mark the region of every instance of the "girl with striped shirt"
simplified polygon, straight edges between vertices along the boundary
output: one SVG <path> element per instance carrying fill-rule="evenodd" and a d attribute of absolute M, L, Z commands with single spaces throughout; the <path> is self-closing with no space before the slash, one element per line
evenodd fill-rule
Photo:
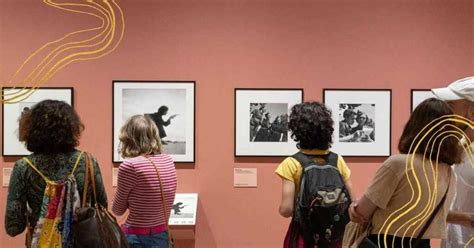
<path fill-rule="evenodd" d="M 120 165 L 118 173 L 117 190 L 113 202 L 112 211 L 117 215 L 122 215 L 129 209 L 129 215 L 122 229 L 126 236 L 130 247 L 168 247 L 168 220 L 175 196 L 177 181 L 176 171 L 174 163 L 169 155 L 161 153 L 161 143 L 158 130 L 153 120 L 142 115 L 136 115 L 128 119 L 120 131 L 121 155 L 128 159 Z"/>

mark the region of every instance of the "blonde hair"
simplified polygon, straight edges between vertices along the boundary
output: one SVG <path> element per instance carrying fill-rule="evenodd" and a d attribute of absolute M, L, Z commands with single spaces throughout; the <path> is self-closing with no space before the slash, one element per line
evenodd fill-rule
<path fill-rule="evenodd" d="M 161 153 L 162 147 L 158 129 L 156 125 L 152 119 L 143 115 L 134 115 L 127 120 L 125 124 L 121 127 L 120 132 L 119 139 L 121 144 L 120 145 L 119 151 L 122 156 L 126 158 L 135 157 L 142 155 L 155 154 Z"/>

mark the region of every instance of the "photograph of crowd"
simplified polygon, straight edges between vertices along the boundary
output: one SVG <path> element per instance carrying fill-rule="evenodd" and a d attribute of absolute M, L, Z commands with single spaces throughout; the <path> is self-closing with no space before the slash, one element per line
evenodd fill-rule
<path fill-rule="evenodd" d="M 250 103 L 250 142 L 288 142 L 288 103 Z"/>
<path fill-rule="evenodd" d="M 375 142 L 375 104 L 353 104 L 341 103 L 339 106 L 339 142 Z"/>

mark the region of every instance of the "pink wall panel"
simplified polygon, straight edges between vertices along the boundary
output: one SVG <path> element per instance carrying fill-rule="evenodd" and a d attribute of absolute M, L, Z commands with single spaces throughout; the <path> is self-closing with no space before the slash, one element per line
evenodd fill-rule
<path fill-rule="evenodd" d="M 74 63 L 58 73 L 46 86 L 72 86 L 75 90 L 75 105 L 86 127 L 80 148 L 95 153 L 99 160 L 110 200 L 115 192 L 112 186 L 112 80 L 126 79 L 145 80 L 195 80 L 197 89 L 196 162 L 193 166 L 178 164 L 179 192 L 198 192 L 200 197 L 195 242 L 181 242 L 182 247 L 247 247 L 251 248 L 280 247 L 289 221 L 278 215 L 281 181 L 273 172 L 281 158 L 234 158 L 234 112 L 233 88 L 238 87 L 303 87 L 306 100 L 322 100 L 322 88 L 393 88 L 392 145 L 394 154 L 398 138 L 409 113 L 410 88 L 428 88 L 442 86 L 453 80 L 474 74 L 473 47 L 474 10 L 472 0 L 445 1 L 341 1 L 325 1 L 285 0 L 263 1 L 225 0 L 220 1 L 150 0 L 120 1 L 125 13 L 126 27 L 124 40 L 115 52 L 99 60 Z M 96 20 L 78 15 L 70 15 L 44 5 L 41 1 L 23 0 L 0 0 L 0 81 L 3 85 L 31 52 L 45 43 L 67 32 L 96 25 Z M 377 158 L 347 158 L 357 195 L 362 194 L 383 159 Z M 233 167 L 258 167 L 258 189 L 233 189 Z M 22 247 L 23 236 L 12 238 L 6 235 L 2 228 L 0 235 L 0 247 Z M 1 167 L 12 167 L 15 159 L 1 158 Z M 0 205 L 0 223 L 4 222 L 5 203 Z M 0 199 L 6 200 L 7 188 L 0 188 Z"/>

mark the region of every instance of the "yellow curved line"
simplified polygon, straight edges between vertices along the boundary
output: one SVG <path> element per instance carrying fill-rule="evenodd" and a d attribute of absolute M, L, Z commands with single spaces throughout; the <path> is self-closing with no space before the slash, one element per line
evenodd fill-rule
<path fill-rule="evenodd" d="M 56 66 L 67 60 L 67 58 L 62 60 L 55 65 L 56 68 L 53 67 L 40 81 L 36 82 L 34 86 L 19 95 L 3 101 L 7 103 L 16 103 L 21 101 L 27 98 L 44 82 L 48 80 L 56 73 L 65 66 L 75 61 L 89 60 L 101 58 L 111 53 L 116 49 L 123 39 L 125 27 L 125 21 L 124 17 L 123 12 L 118 4 L 112 1 L 113 4 L 117 9 L 120 14 L 120 16 L 122 23 L 120 31 L 120 36 L 117 42 L 113 45 L 112 49 L 100 55 L 94 57 L 73 59 L 58 67 Z M 102 51 L 109 47 L 113 40 L 115 33 L 111 31 L 112 36 L 104 47 L 94 52 L 78 53 L 74 55 L 78 55 L 76 56 L 83 55 L 88 55 L 97 53 Z M 111 29 L 115 31 L 115 15 L 113 7 L 107 1 L 103 1 L 108 7 L 112 16 L 114 21 L 113 24 L 113 29 Z M 72 56 L 71 55 L 67 57 L 69 58 Z"/>
<path fill-rule="evenodd" d="M 429 199 L 428 207 L 432 206 L 433 210 L 434 209 L 437 192 L 436 188 L 437 188 L 438 169 L 438 165 L 439 153 L 442 144 L 447 137 L 443 137 L 441 144 L 438 147 L 438 156 L 436 159 L 436 169 L 434 172 L 435 189 L 435 193 L 433 196 L 434 198 Z M 444 135 L 447 133 L 455 133 L 450 135 L 448 136 L 450 137 L 454 137 L 458 139 L 459 142 L 463 136 L 465 136 L 464 132 L 458 128 L 452 125 L 449 125 L 460 131 L 447 131 L 440 135 Z M 402 235 L 402 239 L 404 239 L 407 231 L 415 224 L 421 220 L 416 220 L 416 218 L 421 214 L 418 214 L 418 215 L 405 222 L 397 231 L 398 232 L 405 224 L 414 222 L 405 232 L 403 236 Z M 421 227 L 422 223 L 422 222 L 416 228 L 413 232 L 413 233 L 410 237 L 410 241 L 411 241 L 413 237 L 415 232 Z M 427 212 L 426 212 L 423 217 L 422 221 L 429 217 L 425 216 L 429 213 Z M 432 148 L 430 153 L 431 155 L 434 149 Z M 425 208 L 423 211 L 426 211 L 426 206 Z M 426 155 L 426 150 L 424 156 L 425 157 Z M 453 134 L 457 134 L 459 136 L 457 136 Z M 421 196 L 422 192 L 420 192 Z M 435 138 L 438 139 L 439 137 Z M 433 147 L 434 142 L 432 146 Z M 411 242 L 410 245 L 411 247 Z"/>
<path fill-rule="evenodd" d="M 93 31 L 101 28 L 90 28 L 92 29 L 87 29 L 74 32 L 68 34 L 64 36 L 57 40 L 50 42 L 48 42 L 40 48 L 31 54 L 29 56 L 23 63 L 10 79 L 7 84 L 11 84 L 13 80 L 28 62 L 35 56 L 45 48 L 55 43 L 56 43 L 60 42 L 69 37 L 75 34 L 79 33 L 83 33 Z M 94 15 L 89 13 L 84 13 L 82 14 L 92 15 Z M 49 5 L 51 5 L 44 1 L 43 2 L 45 3 Z M 17 88 L 15 85 L 13 88 Z M 21 88 L 24 89 L 24 88 L 25 87 Z"/>
<path fill-rule="evenodd" d="M 467 120 L 470 122 L 468 123 L 464 123 L 467 124 L 472 128 L 472 126 L 473 126 L 471 121 Z M 385 225 L 387 224 L 388 220 L 392 217 L 394 213 L 392 213 L 392 215 L 388 218 L 384 224 Z M 464 120 L 457 121 L 460 122 L 466 122 L 464 121 L 468 119 L 462 117 L 460 118 Z M 385 245 L 387 245 L 386 242 L 386 235 L 384 235 L 384 241 Z M 401 209 L 398 210 L 394 212 L 397 212 L 401 210 Z M 380 244 L 380 237 L 379 239 L 379 246 Z M 381 233 L 382 232 L 379 232 L 379 236 Z M 417 149 L 416 147 L 415 151 L 415 153 Z M 394 222 L 397 220 L 392 221 Z M 438 121 L 440 119 L 439 117 Z M 424 139 L 423 137 L 422 141 Z M 405 204 L 404 208 L 406 206 Z M 384 233 L 387 234 L 387 233 L 388 232 Z M 445 120 L 448 121 L 450 120 Z M 429 126 L 428 124 L 427 127 Z M 393 242 L 392 245 L 393 247 Z M 452 116 L 454 116 L 453 114 Z M 421 131 L 420 133 L 422 133 Z M 408 159 L 407 160 L 408 162 Z"/>
<path fill-rule="evenodd" d="M 464 248 L 468 248 L 469 245 L 473 242 L 474 242 L 474 237 L 470 237 L 472 238 L 465 244 Z"/>
<path fill-rule="evenodd" d="M 27 90 L 22 93 L 18 93 L 20 94 L 14 92 L 15 96 L 10 98 L 4 99 L 6 98 L 2 97 L 4 102 L 9 103 L 16 103 L 21 101 L 27 98 L 38 88 L 39 84 L 40 83 L 35 83 L 34 86 Z M 60 39 L 53 42 L 48 43 L 38 50 L 33 54 L 23 63 L 22 67 L 36 54 L 47 46 L 51 44 L 56 43 L 63 40 L 68 37 L 75 34 L 82 33 L 87 32 L 85 31 L 89 31 L 92 29 L 88 29 L 86 30 L 82 30 L 70 33 Z M 50 4 L 49 1 L 42 1 L 45 3 L 56 8 L 72 12 L 85 14 L 94 16 L 102 20 L 103 21 L 104 20 L 100 17 L 92 13 L 70 9 L 59 7 L 54 4 Z M 95 7 L 86 5 L 76 4 L 79 6 L 84 6 L 96 9 L 100 12 L 100 10 Z M 3 90 L 1 94 L 4 94 Z M 35 68 L 36 71 L 36 69 L 39 65 Z M 64 4 L 62 5 L 66 5 L 68 4 Z M 94 30 L 96 29 L 98 28 L 94 28 Z M 20 70 L 16 71 L 19 72 Z M 28 76 L 31 76 L 31 72 L 30 75 Z M 25 87 L 22 88 L 25 89 Z"/>
<path fill-rule="evenodd" d="M 115 22 L 115 15 L 112 8 L 108 2 L 104 1 L 112 10 L 113 19 L 112 20 L 112 27 L 111 31 L 112 36 L 103 47 L 99 49 L 94 51 L 88 51 L 76 53 L 68 56 L 64 58 L 55 64 L 51 69 L 39 82 L 43 82 L 49 80 L 58 71 L 69 64 L 76 61 L 88 60 L 100 58 L 108 54 L 111 52 L 102 54 L 101 55 L 97 55 L 97 57 L 87 58 L 82 58 L 72 59 L 73 57 L 81 55 L 93 55 L 99 53 L 103 51 L 109 47 L 113 40 L 113 38 L 115 34 Z M 57 66 L 64 62 L 64 65 L 58 67 Z"/>
<path fill-rule="evenodd" d="M 118 44 L 122 41 L 124 33 L 125 24 L 123 22 L 123 26 L 121 30 L 121 34 L 119 39 L 115 45 L 112 49 L 94 57 L 80 58 L 73 59 L 67 62 L 54 70 L 51 70 L 49 74 L 47 75 L 48 77 L 43 78 L 41 82 L 44 81 L 48 80 L 59 70 L 71 63 L 77 61 L 81 61 L 95 59 L 101 58 L 109 54 L 115 50 L 118 46 Z M 85 52 L 80 54 L 81 55 L 90 55 L 98 52 Z M 103 47 L 103 48 L 99 50 L 102 51 L 106 49 L 108 47 Z M 109 41 L 107 45 L 108 46 L 111 42 Z M 124 20 L 123 15 L 122 16 L 122 20 Z M 119 7 L 118 4 L 117 7 Z"/>
<path fill-rule="evenodd" d="M 459 131 L 452 131 L 455 133 L 460 134 L 460 136 L 468 141 L 470 145 L 470 140 L 466 133 L 458 127 L 453 125 L 448 125 L 450 126 L 458 130 Z M 470 152 L 470 146 L 462 145 L 464 151 L 467 156 L 468 154 L 467 159 L 469 159 L 470 163 L 473 164 L 473 160 L 472 155 Z M 436 159 L 436 168 L 438 168 L 438 160 L 441 148 L 441 144 L 438 147 L 438 155 Z M 437 190 L 435 190 L 435 195 L 432 204 L 433 211 L 434 210 L 436 201 Z M 421 228 L 422 222 L 416 227 L 416 228 L 413 232 L 411 237 L 413 237 L 416 231 L 420 228 Z M 438 174 L 436 174 L 435 187 L 437 187 L 437 182 Z M 428 218 L 429 217 L 424 217 L 423 221 Z M 454 136 L 455 137 L 459 139 L 461 137 Z M 435 173 L 438 173 L 438 170 L 436 169 Z M 428 212 L 424 215 L 430 214 L 432 214 Z M 443 138 L 443 140 L 441 143 L 445 140 Z M 452 136 L 454 135 L 449 135 Z"/>
<path fill-rule="evenodd" d="M 96 35 L 88 39 L 79 41 L 65 43 L 57 47 L 46 56 L 36 67 L 28 76 L 25 80 L 26 82 L 33 81 L 39 74 L 45 70 L 48 65 L 58 56 L 62 53 L 68 50 L 77 48 L 86 47 L 88 46 L 74 46 L 72 45 L 86 43 L 94 40 L 98 38 L 104 34 L 110 25 L 110 20 L 103 17 L 104 16 L 107 16 L 107 13 L 98 8 L 94 6 L 81 4 L 57 4 L 63 6 L 86 6 L 90 8 L 94 9 L 100 12 L 103 16 L 99 16 L 94 14 L 93 15 L 100 19 L 101 19 L 102 23 L 101 27 L 102 31 Z M 35 73 L 40 66 L 43 66 L 37 73 Z M 47 61 L 53 54 L 55 55 L 48 61 Z M 58 8 L 67 10 L 66 8 L 58 7 Z M 47 62 L 43 67 L 45 61 Z M 92 4 L 96 4 L 93 1 Z M 80 11 L 74 11 L 77 12 L 82 12 Z M 101 7 L 103 6 L 98 5 Z"/>
<path fill-rule="evenodd" d="M 408 220 L 399 227 L 396 231 L 394 235 L 396 236 L 397 233 L 407 225 L 410 224 L 405 230 L 402 236 L 402 240 L 413 226 L 415 227 L 410 237 L 410 241 L 415 234 L 418 229 L 421 225 L 429 216 L 431 209 L 434 209 L 436 201 L 437 195 L 438 181 L 438 162 L 441 146 L 446 138 L 454 136 L 460 140 L 459 137 L 453 134 L 458 134 L 463 137 L 464 132 L 458 127 L 452 124 L 445 124 L 442 128 L 438 129 L 429 139 L 424 151 L 423 158 L 423 173 L 426 180 L 426 184 L 428 188 L 428 201 L 424 209 L 412 218 Z M 441 137 L 443 137 L 441 142 L 438 145 L 438 151 L 435 164 L 437 165 L 433 167 L 433 161 L 430 159 L 429 161 L 431 169 L 433 173 L 433 177 L 434 185 L 433 194 L 431 194 L 431 184 L 426 171 L 425 166 L 426 157 L 429 147 L 430 151 L 429 157 L 432 158 L 434 147 L 437 141 Z M 452 130 L 448 131 L 444 131 L 442 130 L 447 127 L 451 127 L 459 131 Z M 417 228 L 414 226 L 420 223 Z M 452 134 L 448 136 L 445 134 Z M 423 191 L 419 193 L 422 195 Z"/>
<path fill-rule="evenodd" d="M 418 149 L 421 143 L 426 137 L 435 128 L 447 121 L 452 121 L 465 124 L 473 128 L 474 124 L 468 119 L 458 115 L 448 115 L 436 119 L 432 121 L 428 124 L 418 133 L 410 146 L 409 153 L 407 157 L 406 164 L 406 170 L 405 174 L 407 178 L 410 187 L 412 191 L 412 195 L 410 201 L 400 208 L 395 211 L 386 219 L 379 232 L 378 244 L 381 244 L 380 236 L 384 231 L 383 239 L 384 245 L 388 248 L 387 242 L 387 238 L 388 232 L 392 225 L 414 208 L 413 206 L 409 207 L 414 199 L 415 192 L 408 171 L 408 165 L 410 159 L 410 164 L 413 172 L 414 164 L 413 166 L 414 159 L 414 155 Z M 416 173 L 412 173 L 414 178 L 419 190 L 420 190 L 419 181 L 416 175 Z M 402 211 L 408 207 L 408 209 L 398 216 L 394 217 L 397 213 Z M 418 204 L 420 198 L 419 194 L 415 203 Z M 417 140 L 420 135 L 422 136 L 421 140 L 417 142 Z M 391 245 L 394 246 L 394 240 Z M 424 133 L 427 128 L 428 132 Z M 416 147 L 412 150 L 414 145 Z M 431 124 L 433 126 L 430 128 Z"/>
<path fill-rule="evenodd" d="M 52 68 L 50 72 L 45 75 L 39 82 L 35 82 L 34 86 L 30 88 L 25 90 L 21 90 L 22 93 L 13 97 L 9 99 L 6 99 L 2 96 L 2 101 L 6 103 L 15 103 L 20 102 L 25 99 L 29 97 L 38 87 L 42 83 L 46 81 L 52 77 L 57 71 L 73 61 L 88 60 L 96 58 L 100 58 L 110 53 L 117 48 L 122 39 L 124 34 L 125 20 L 123 13 L 119 5 L 112 1 L 114 5 L 119 10 L 122 23 L 122 27 L 119 40 L 113 47 L 113 48 L 100 56 L 89 58 L 82 58 L 78 59 L 68 62 L 64 65 L 56 69 Z M 111 11 L 111 15 L 115 18 L 115 14 L 113 12 L 113 7 L 106 1 L 103 2 L 108 6 Z M 99 51 L 103 50 L 108 47 L 113 39 L 113 35 L 112 38 L 107 44 L 106 47 L 102 47 Z M 2 90 L 2 94 L 5 92 Z M 59 63 L 55 64 L 58 65 Z M 75 11 L 77 10 L 72 10 Z M 115 26 L 114 29 L 115 31 Z"/>
<path fill-rule="evenodd" d="M 434 210 L 436 203 L 438 192 L 437 193 L 438 183 L 438 170 L 439 166 L 438 161 L 439 155 L 438 153 L 436 160 L 437 160 L 436 164 L 436 168 L 433 173 L 434 178 L 434 194 L 428 200 L 427 205 L 423 211 L 419 213 L 414 217 L 406 221 L 406 223 L 411 223 L 409 227 L 405 231 L 402 237 L 402 239 L 406 238 L 406 234 L 409 230 L 413 226 L 417 225 L 412 232 L 411 236 L 408 237 L 411 242 L 416 233 L 419 228 L 421 228 L 422 224 L 428 219 Z M 459 136 L 452 134 L 451 135 L 443 136 L 441 143 L 446 139 L 452 137 L 458 138 L 458 141 L 460 141 Z M 459 132 L 453 131 L 454 132 L 448 131 L 445 133 L 452 133 L 459 134 Z M 441 146 L 438 146 L 438 151 L 440 151 Z M 421 215 L 423 215 L 420 219 L 416 219 Z M 446 135 L 444 133 L 440 135 Z M 422 195 L 422 192 L 419 193 Z M 410 242 L 410 248 L 411 244 Z"/>

